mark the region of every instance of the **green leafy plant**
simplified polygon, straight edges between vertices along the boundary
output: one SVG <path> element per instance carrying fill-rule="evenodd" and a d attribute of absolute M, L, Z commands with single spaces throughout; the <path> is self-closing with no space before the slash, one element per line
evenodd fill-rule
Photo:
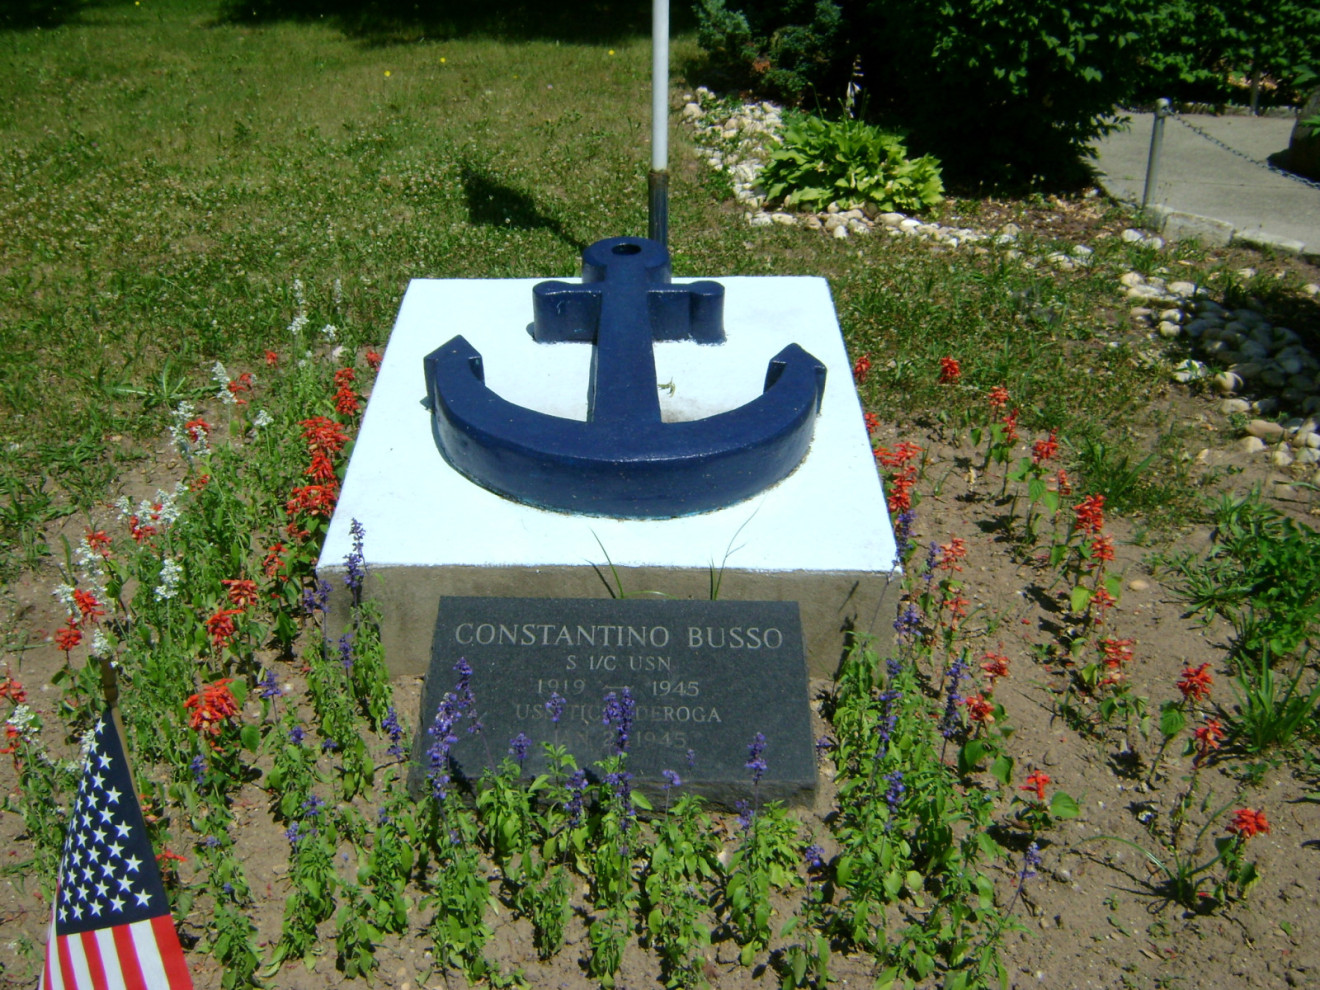
<path fill-rule="evenodd" d="M 785 205 L 820 209 L 835 201 L 845 209 L 868 207 L 883 211 L 921 212 L 942 201 L 943 188 L 938 161 L 929 155 L 910 160 L 901 133 L 887 131 L 855 119 L 828 120 L 814 115 L 795 115 L 787 122 L 780 145 L 772 150 L 760 176 L 770 201 L 782 200 Z"/>
<path fill-rule="evenodd" d="M 1152 884 L 1140 877 L 1156 894 L 1193 911 L 1208 912 L 1230 901 L 1242 899 L 1260 877 L 1254 863 L 1245 861 L 1243 854 L 1246 841 L 1260 832 L 1270 832 L 1264 813 L 1245 808 L 1238 810 L 1228 828 L 1229 835 L 1217 837 L 1213 840 L 1214 854 L 1198 864 L 1197 860 L 1208 854 L 1203 850 L 1207 833 L 1233 801 L 1227 803 L 1209 814 L 1188 848 L 1180 848 L 1180 834 L 1187 801 L 1194 789 L 1184 799 L 1171 821 L 1170 832 L 1163 840 L 1161 853 L 1153 852 L 1136 842 L 1112 835 L 1096 836 L 1083 841 L 1113 841 L 1137 850 L 1163 877 L 1163 882 Z M 1207 812 L 1209 794 L 1201 802 L 1201 813 Z"/>
<path fill-rule="evenodd" d="M 1254 755 L 1272 749 L 1286 747 L 1303 738 L 1314 739 L 1320 732 L 1320 675 L 1312 674 L 1310 688 L 1301 686 L 1310 665 L 1294 661 L 1291 674 L 1277 675 L 1271 663 L 1269 651 L 1265 649 L 1255 664 L 1244 658 L 1237 661 L 1238 672 L 1231 682 L 1239 703 L 1235 712 L 1228 717 L 1233 739 L 1246 751 Z"/>

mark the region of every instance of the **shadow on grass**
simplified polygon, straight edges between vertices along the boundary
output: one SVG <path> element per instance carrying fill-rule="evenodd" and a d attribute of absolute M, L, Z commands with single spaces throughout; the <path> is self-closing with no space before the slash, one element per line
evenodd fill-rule
<path fill-rule="evenodd" d="M 518 189 L 504 184 L 478 166 L 465 164 L 461 166 L 460 178 L 469 222 L 475 225 L 526 230 L 546 230 L 580 252 L 587 246 L 567 232 L 559 220 L 541 210 L 532 196 Z"/>
<path fill-rule="evenodd" d="M 374 47 L 468 36 L 483 36 L 509 41 L 554 40 L 571 43 L 598 44 L 651 34 L 651 0 L 589 0 L 582 2 L 543 3 L 532 0 L 488 0 L 477 5 L 466 0 L 415 0 L 411 3 L 400 3 L 395 0 L 220 0 L 219 16 L 222 21 L 261 22 L 284 20 L 331 20 L 346 34 Z M 672 9 L 671 33 L 694 29 L 696 20 L 687 5 L 679 4 Z"/>

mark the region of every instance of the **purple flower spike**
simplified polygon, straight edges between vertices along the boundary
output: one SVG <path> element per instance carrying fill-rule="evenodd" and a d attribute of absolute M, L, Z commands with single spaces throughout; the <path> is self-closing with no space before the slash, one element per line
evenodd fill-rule
<path fill-rule="evenodd" d="M 678 773 L 672 770 L 666 769 L 661 772 L 666 782 L 662 785 L 665 790 L 682 786 L 682 781 Z"/>
<path fill-rule="evenodd" d="M 605 696 L 602 721 L 605 725 L 613 727 L 615 731 L 615 748 L 617 753 L 621 754 L 627 751 L 636 706 L 629 689 L 625 687 L 619 697 L 613 691 Z"/>
<path fill-rule="evenodd" d="M 561 696 L 556 692 L 552 692 L 551 696 L 545 703 L 544 707 L 552 722 L 557 724 L 562 716 L 566 706 L 566 699 Z"/>
<path fill-rule="evenodd" d="M 364 535 L 364 528 L 358 520 L 353 519 L 350 528 L 353 549 L 345 558 L 345 583 L 348 589 L 353 593 L 355 601 L 359 598 L 366 573 L 363 551 Z"/>
<path fill-rule="evenodd" d="M 757 785 L 767 769 L 767 764 L 763 756 L 766 744 L 766 738 L 763 733 L 758 732 L 749 747 L 749 758 L 745 765 L 752 773 L 753 784 Z"/>

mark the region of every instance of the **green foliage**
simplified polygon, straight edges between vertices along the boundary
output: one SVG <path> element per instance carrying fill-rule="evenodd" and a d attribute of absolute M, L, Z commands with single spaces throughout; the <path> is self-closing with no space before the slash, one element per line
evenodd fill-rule
<path fill-rule="evenodd" d="M 1205 0 L 1163 0 L 1153 7 L 1146 56 L 1150 70 L 1138 93 L 1148 98 L 1162 96 L 1215 103 L 1244 100 L 1243 84 L 1256 72 L 1273 84 L 1264 93 L 1264 103 L 1297 101 L 1299 89 L 1313 84 L 1320 66 L 1320 7 L 1306 0 L 1282 0 L 1276 3 L 1219 4 Z M 1230 86 L 1230 74 L 1239 77 L 1237 86 Z"/>
<path fill-rule="evenodd" d="M 1247 753 L 1258 754 L 1269 749 L 1286 747 L 1302 738 L 1315 739 L 1320 733 L 1320 675 L 1311 670 L 1309 689 L 1302 686 L 1311 665 L 1294 661 L 1291 673 L 1275 673 L 1267 649 L 1254 665 L 1244 659 L 1238 662 L 1238 673 L 1231 682 L 1239 703 L 1230 723 L 1233 737 Z"/>
<path fill-rule="evenodd" d="M 0 0 L 0 28 L 14 28 L 47 27 L 57 25 L 75 16 L 84 5 L 84 0 Z"/>
<path fill-rule="evenodd" d="M 813 90 L 819 104 L 841 97 L 857 62 L 872 112 L 903 122 L 916 147 L 938 155 L 948 172 L 961 179 L 1015 183 L 1078 178 L 1078 163 L 1090 142 L 1113 126 L 1105 117 L 1131 91 L 1140 70 L 1141 38 L 1149 16 L 1144 0 L 1082 0 L 1069 4 L 1012 4 L 991 0 L 945 0 L 936 4 L 850 0 L 834 3 L 772 2 L 727 4 L 719 0 L 706 0 L 698 8 L 702 44 L 713 61 L 770 90 L 800 97 Z"/>
<path fill-rule="evenodd" d="M 910 160 L 901 135 L 847 117 L 834 121 L 811 115 L 796 115 L 789 120 L 781 138 L 782 146 L 773 149 L 761 174 L 768 200 L 782 200 L 787 205 L 821 209 L 835 200 L 845 209 L 871 207 L 881 211 L 921 212 L 942 201 L 943 190 L 938 162 L 929 155 Z"/>
<path fill-rule="evenodd" d="M 1265 504 L 1256 492 L 1241 498 L 1226 497 L 1214 508 L 1215 544 L 1202 560 L 1187 555 L 1166 560 L 1180 580 L 1180 590 L 1193 610 L 1207 621 L 1217 615 L 1225 616 L 1235 629 L 1234 658 L 1250 669 L 1268 653 L 1275 663 L 1293 659 L 1308 660 L 1314 656 L 1313 640 L 1320 628 L 1320 533 Z"/>
<path fill-rule="evenodd" d="M 695 9 L 698 19 L 698 39 L 717 71 L 726 75 L 729 82 L 742 86 L 751 85 L 763 92 L 796 101 L 820 82 L 822 76 L 836 70 L 845 27 L 843 10 L 837 3 L 808 0 L 733 0 L 733 7 L 725 0 L 696 0 Z"/>

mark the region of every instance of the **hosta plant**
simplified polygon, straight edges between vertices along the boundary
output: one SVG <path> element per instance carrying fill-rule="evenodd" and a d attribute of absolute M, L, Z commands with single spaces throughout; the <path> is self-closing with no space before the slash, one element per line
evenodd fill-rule
<path fill-rule="evenodd" d="M 782 200 L 785 205 L 822 208 L 835 201 L 845 209 L 872 207 L 882 211 L 920 212 L 940 202 L 944 196 L 939 162 L 929 155 L 910 160 L 901 135 L 849 118 L 834 121 L 802 114 L 790 120 L 783 133 L 781 146 L 773 150 L 761 176 L 769 202 Z"/>

